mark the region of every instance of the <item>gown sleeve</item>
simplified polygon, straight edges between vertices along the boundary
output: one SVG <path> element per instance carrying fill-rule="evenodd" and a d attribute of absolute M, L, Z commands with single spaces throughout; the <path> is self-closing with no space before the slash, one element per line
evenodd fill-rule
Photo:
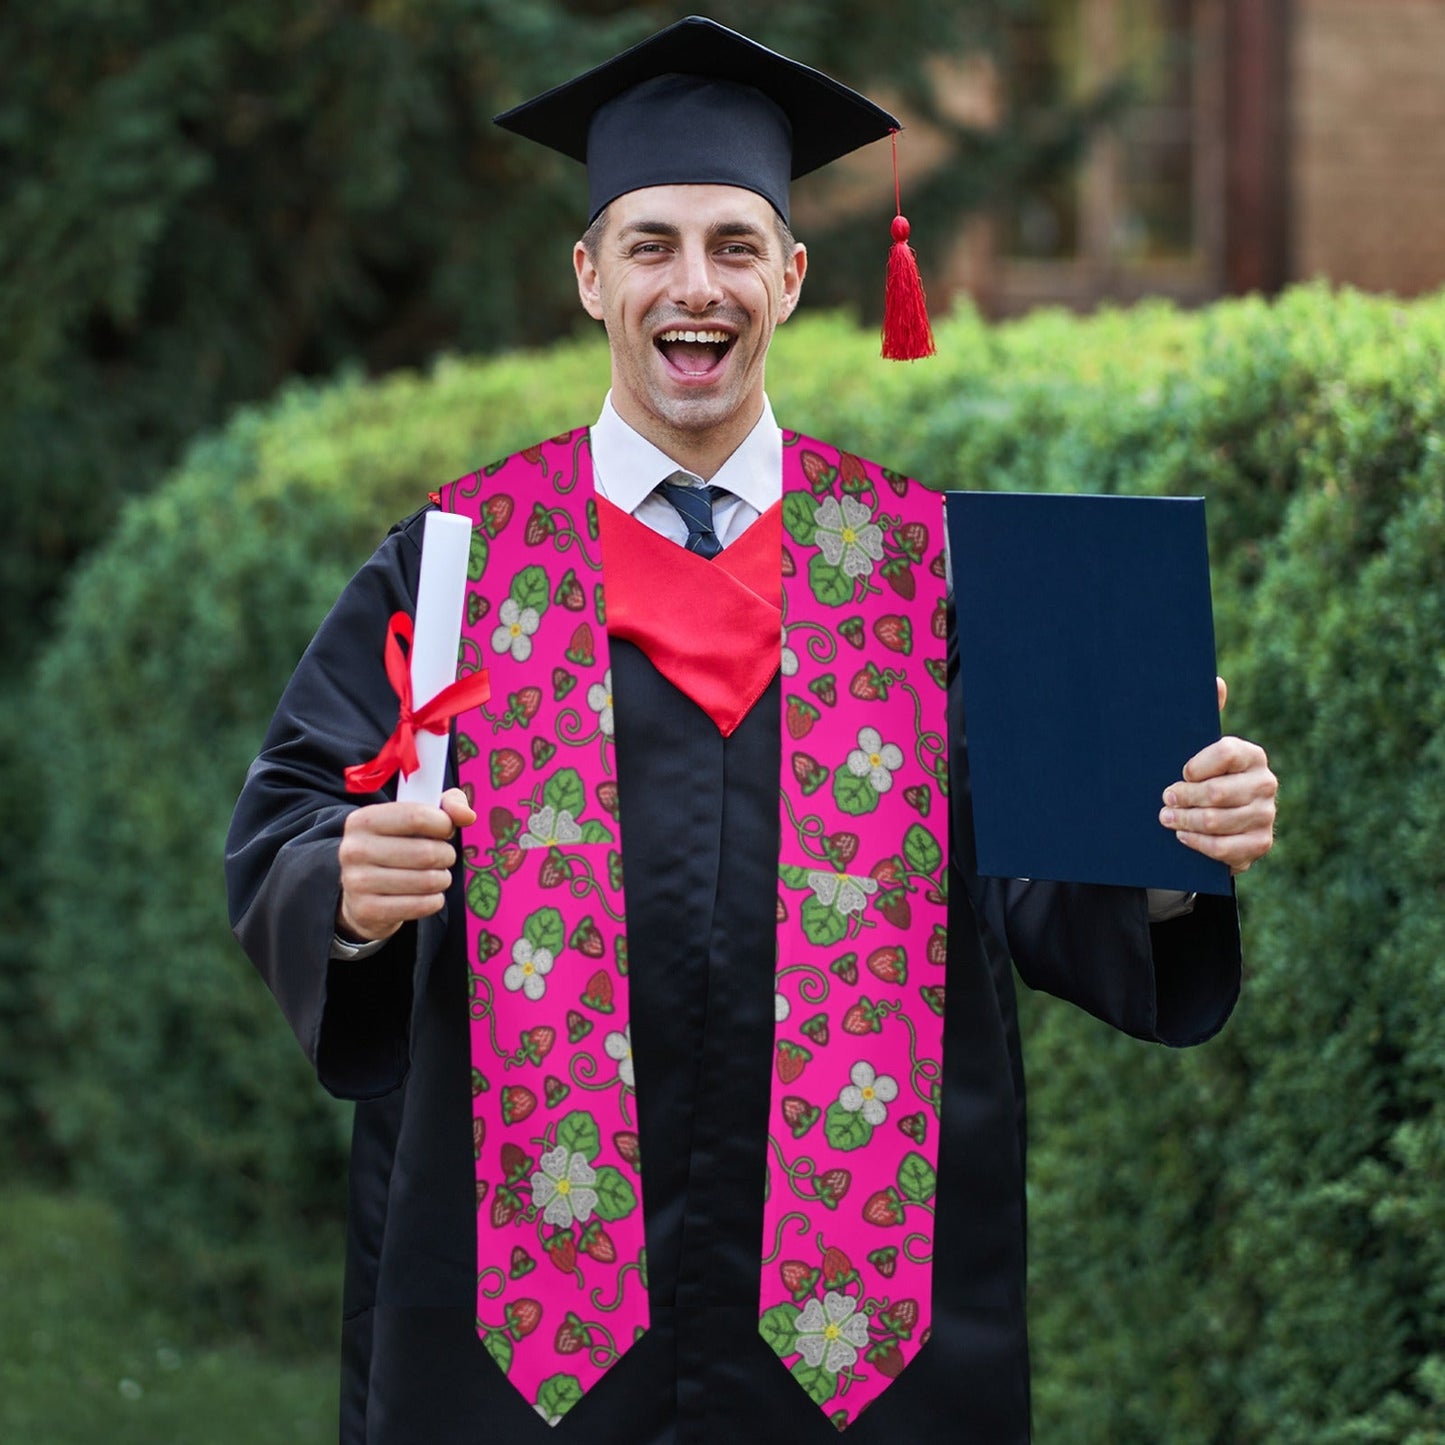
<path fill-rule="evenodd" d="M 339 842 L 347 813 L 363 803 L 383 801 L 383 795 L 359 796 L 345 791 L 344 768 L 374 756 L 396 723 L 397 700 L 383 669 L 388 618 L 397 610 L 414 613 L 423 511 L 399 524 L 347 586 L 296 667 L 237 802 L 226 845 L 226 876 L 232 928 L 277 1001 L 324 1087 L 340 1098 L 378 1098 L 401 1086 L 407 1071 L 417 927 L 405 926 L 378 951 L 362 959 L 333 960 L 330 953 L 340 889 Z"/>
<path fill-rule="evenodd" d="M 1146 889 L 981 876 L 977 873 L 963 705 L 958 674 L 955 633 L 949 629 L 950 780 L 954 854 L 976 914 L 993 943 L 1011 956 L 1020 976 L 1029 987 L 1055 995 L 1132 1036 L 1173 1046 L 1197 1044 L 1216 1034 L 1230 1015 L 1239 994 L 1242 962 L 1235 897 L 1199 894 L 1190 913 L 1155 925 L 1149 921 Z"/>

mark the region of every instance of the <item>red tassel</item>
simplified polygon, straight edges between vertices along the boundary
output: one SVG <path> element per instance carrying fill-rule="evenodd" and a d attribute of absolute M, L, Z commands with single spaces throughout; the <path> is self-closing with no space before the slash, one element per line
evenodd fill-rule
<path fill-rule="evenodd" d="M 888 260 L 882 333 L 882 355 L 885 359 L 900 360 L 920 359 L 935 354 L 936 348 L 927 312 L 924 291 L 914 251 L 908 243 L 910 224 L 901 213 L 895 130 L 892 134 L 896 213 L 891 229 L 894 243 L 891 247 Z"/>
<path fill-rule="evenodd" d="M 888 259 L 882 338 L 882 355 L 885 359 L 900 360 L 920 359 L 935 354 L 936 348 L 926 308 L 926 301 L 915 254 L 908 242 L 910 228 L 907 220 L 899 214 L 892 223 L 893 244 Z"/>

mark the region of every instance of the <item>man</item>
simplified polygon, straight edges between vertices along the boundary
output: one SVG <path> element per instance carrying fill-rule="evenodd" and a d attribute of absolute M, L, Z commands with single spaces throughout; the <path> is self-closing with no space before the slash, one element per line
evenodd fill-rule
<path fill-rule="evenodd" d="M 957 680 L 944 699 L 942 537 L 920 489 L 853 457 L 780 433 L 763 393 L 770 336 L 796 307 L 808 259 L 786 227 L 787 178 L 892 128 L 871 103 L 708 22 L 689 20 L 502 120 L 587 162 L 593 222 L 573 253 L 581 303 L 609 334 L 613 384 L 597 425 L 453 484 L 442 504 L 475 520 L 474 601 L 463 653 L 489 666 L 493 704 L 457 720 L 459 780 L 436 807 L 348 797 L 342 771 L 378 751 L 399 711 L 381 656 L 389 619 L 414 613 L 422 514 L 400 525 L 348 587 L 296 671 L 238 806 L 227 854 L 235 925 L 330 1091 L 356 1100 L 342 1438 L 382 1445 L 564 1437 L 601 1445 L 793 1440 L 1016 1442 L 1028 1439 L 1021 1075 L 1009 954 L 1026 979 L 1143 1038 L 1192 1044 L 1221 1026 L 1239 988 L 1238 930 L 1232 899 L 976 877 Z M 1162 826 L 1239 872 L 1270 847 L 1276 783 L 1256 745 L 1225 737 L 1163 780 Z M 898 745 L 888 691 L 922 707 L 934 695 L 948 750 L 924 725 Z M 897 1188 L 858 1188 L 874 1145 L 901 1151 Z M 911 1076 L 870 1063 L 888 1037 L 917 1045 Z M 850 688 L 816 659 L 865 656 Z M 910 648 L 934 615 L 937 646 L 925 670 Z M 847 1078 L 809 1089 L 840 1043 Z M 904 844 L 876 842 L 885 815 L 903 819 Z M 817 740 L 832 726 L 845 740 L 828 767 Z M 548 1363 L 525 1375 L 524 1355 L 545 1338 Z M 539 1010 L 568 987 L 566 1020 Z M 809 475 L 780 509 L 782 478 Z M 905 630 L 905 593 L 924 609 Z M 802 1018 L 824 996 L 847 1004 Z"/>

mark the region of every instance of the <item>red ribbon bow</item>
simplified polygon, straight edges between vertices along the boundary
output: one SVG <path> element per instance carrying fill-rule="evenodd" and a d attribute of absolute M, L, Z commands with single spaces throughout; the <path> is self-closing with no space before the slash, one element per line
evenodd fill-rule
<path fill-rule="evenodd" d="M 399 769 L 403 777 L 410 776 L 420 765 L 414 737 L 420 729 L 439 735 L 446 734 L 450 720 L 463 712 L 488 700 L 491 694 L 488 670 L 483 669 L 456 680 L 414 712 L 412 705 L 412 687 L 409 661 L 414 635 L 413 618 L 400 610 L 389 618 L 384 658 L 387 677 L 400 702 L 397 725 L 377 755 L 371 761 L 346 768 L 344 776 L 348 792 L 367 793 L 381 789 Z"/>

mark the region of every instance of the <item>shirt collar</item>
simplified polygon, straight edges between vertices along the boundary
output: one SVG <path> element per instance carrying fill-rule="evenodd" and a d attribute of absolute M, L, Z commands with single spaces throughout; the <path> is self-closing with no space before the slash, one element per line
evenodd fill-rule
<path fill-rule="evenodd" d="M 665 479 L 677 470 L 686 470 L 624 421 L 613 406 L 609 390 L 596 425 L 591 428 L 590 439 L 598 490 L 610 501 L 630 514 Z M 782 435 L 765 396 L 762 414 L 752 430 L 709 481 L 747 502 L 761 514 L 778 499 L 781 493 Z"/>

